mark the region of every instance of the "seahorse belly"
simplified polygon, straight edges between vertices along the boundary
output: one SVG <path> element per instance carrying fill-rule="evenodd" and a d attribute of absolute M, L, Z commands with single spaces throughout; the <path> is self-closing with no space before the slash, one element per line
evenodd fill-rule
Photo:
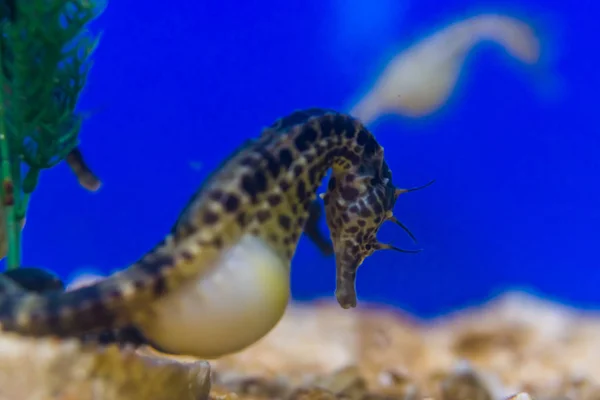
<path fill-rule="evenodd" d="M 140 324 L 140 328 L 149 340 L 168 351 L 208 359 L 212 359 L 239 351 L 259 340 L 275 326 L 281 318 L 289 301 L 289 263 L 281 258 L 257 236 L 245 235 L 238 244 L 225 252 L 214 268 L 194 282 L 189 282 L 175 292 L 156 302 L 152 309 L 152 317 Z"/>

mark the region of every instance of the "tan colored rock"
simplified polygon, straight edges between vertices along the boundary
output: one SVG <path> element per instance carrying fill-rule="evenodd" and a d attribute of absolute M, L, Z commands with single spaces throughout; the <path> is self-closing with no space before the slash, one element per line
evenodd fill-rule
<path fill-rule="evenodd" d="M 91 347 L 83 347 L 76 341 L 39 340 L 20 337 L 16 335 L 4 333 L 0 335 L 0 400 L 174 400 L 198 400 L 207 398 L 210 387 L 210 366 L 205 362 L 183 363 L 141 356 L 132 351 L 122 351 L 113 346 L 101 350 Z"/>
<path fill-rule="evenodd" d="M 532 397 L 528 394 L 524 392 L 521 392 L 507 398 L 507 400 L 532 400 Z"/>

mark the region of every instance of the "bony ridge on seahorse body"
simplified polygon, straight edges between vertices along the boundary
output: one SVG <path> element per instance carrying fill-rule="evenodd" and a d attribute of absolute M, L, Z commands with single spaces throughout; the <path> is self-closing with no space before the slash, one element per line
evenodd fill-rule
<path fill-rule="evenodd" d="M 311 204 L 316 199 L 316 191 L 327 171 L 332 168 L 332 175 L 326 197 L 326 213 L 337 260 L 337 299 L 344 308 L 356 305 L 354 286 L 356 269 L 368 255 L 378 248 L 374 236 L 383 222 L 392 219 L 392 209 L 401 191 L 393 186 L 390 171 L 383 157 L 383 149 L 360 121 L 346 114 L 320 109 L 308 109 L 290 114 L 265 129 L 259 138 L 246 144 L 209 177 L 189 202 L 169 235 L 133 265 L 95 284 L 67 292 L 38 295 L 10 290 L 0 297 L 0 321 L 3 330 L 33 336 L 76 337 L 87 334 L 134 324 L 153 343 L 169 352 L 205 358 L 214 358 L 238 351 L 257 341 L 272 329 L 282 316 L 289 300 L 289 268 Z M 11 284 L 0 279 L 0 289 Z"/>

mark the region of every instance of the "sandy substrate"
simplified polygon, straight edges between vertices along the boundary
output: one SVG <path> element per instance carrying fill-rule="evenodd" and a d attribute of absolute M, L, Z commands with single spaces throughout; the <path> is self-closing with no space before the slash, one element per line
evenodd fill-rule
<path fill-rule="evenodd" d="M 357 310 L 343 310 L 333 303 L 314 305 L 293 306 L 275 330 L 257 344 L 238 354 L 213 362 L 213 398 L 236 394 L 233 398 L 337 398 L 364 399 L 420 399 L 427 398 L 453 400 L 482 399 L 505 399 L 525 391 L 537 399 L 600 399 L 600 320 L 600 314 L 584 313 L 518 293 L 509 293 L 487 304 L 425 323 L 413 319 L 397 311 L 362 303 Z M 306 397 L 308 388 L 312 388 L 312 396 Z M 314 393 L 314 388 L 324 389 Z M 527 398 L 522 393 L 518 399 Z"/>
<path fill-rule="evenodd" d="M 330 302 L 291 306 L 281 323 L 264 339 L 241 353 L 211 362 L 211 368 L 204 362 L 183 357 L 165 357 L 146 348 L 133 352 L 110 348 L 102 350 L 83 347 L 75 342 L 25 339 L 9 334 L 0 334 L 0 400 L 30 399 L 91 400 L 157 399 L 182 400 L 206 398 L 211 388 L 211 399 L 441 399 L 445 400 L 540 399 L 599 400 L 600 393 L 600 315 L 580 312 L 518 293 L 511 293 L 479 307 L 469 309 L 426 323 L 412 319 L 398 311 L 362 303 L 357 310 L 344 310 Z M 212 390 L 209 376 L 212 368 Z"/>

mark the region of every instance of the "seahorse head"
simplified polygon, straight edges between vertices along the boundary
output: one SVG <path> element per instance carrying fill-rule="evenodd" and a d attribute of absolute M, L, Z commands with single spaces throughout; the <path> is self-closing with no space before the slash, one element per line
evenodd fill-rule
<path fill-rule="evenodd" d="M 334 248 L 336 260 L 336 297 L 339 304 L 344 308 L 356 307 L 357 301 L 355 286 L 357 269 L 374 251 L 388 249 L 415 254 L 421 250 L 404 250 L 389 244 L 379 242 L 376 236 L 382 224 L 386 221 L 392 221 L 405 230 L 414 240 L 414 236 L 393 214 L 393 209 L 400 194 L 416 190 L 429 185 L 433 181 L 421 187 L 410 189 L 399 189 L 393 185 L 391 172 L 384 159 L 370 163 L 364 163 L 354 170 L 334 173 L 330 179 L 327 192 L 323 195 L 326 218 Z"/>

